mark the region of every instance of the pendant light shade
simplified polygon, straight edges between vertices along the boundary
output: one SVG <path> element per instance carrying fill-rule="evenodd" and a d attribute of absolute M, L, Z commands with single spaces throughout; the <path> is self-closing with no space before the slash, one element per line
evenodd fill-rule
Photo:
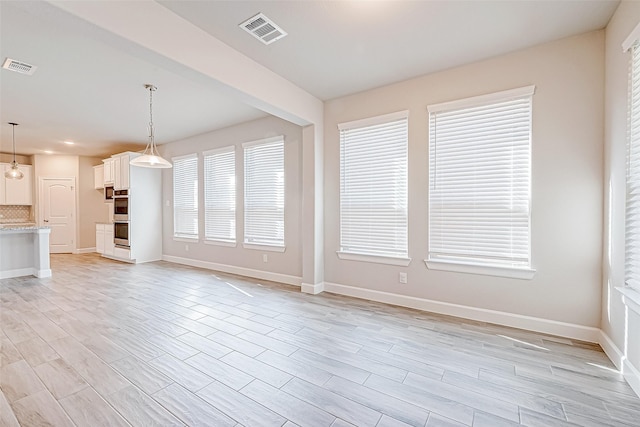
<path fill-rule="evenodd" d="M 19 124 L 15 123 L 9 123 L 12 127 L 13 152 L 13 160 L 11 163 L 11 168 L 5 172 L 4 176 L 8 179 L 18 179 L 16 180 L 22 179 L 24 175 L 22 171 L 19 170 L 17 161 L 16 160 L 15 137 L 15 127 Z"/>
<path fill-rule="evenodd" d="M 153 85 L 149 84 L 145 84 L 145 88 L 149 90 L 149 107 L 150 111 L 149 134 L 149 139 L 146 147 L 142 155 L 131 160 L 130 163 L 133 166 L 152 168 L 171 168 L 172 164 L 160 156 L 157 150 L 154 138 L 153 118 L 152 109 L 152 94 L 157 88 Z"/>

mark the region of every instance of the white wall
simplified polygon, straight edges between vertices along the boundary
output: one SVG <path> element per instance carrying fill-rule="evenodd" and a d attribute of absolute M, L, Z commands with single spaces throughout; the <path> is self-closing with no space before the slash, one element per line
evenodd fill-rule
<path fill-rule="evenodd" d="M 604 85 L 604 31 L 597 31 L 531 48 L 495 58 L 325 102 L 325 289 L 391 301 L 439 311 L 595 340 L 600 323 L 602 222 L 602 156 Z M 537 273 L 532 280 L 525 280 L 428 270 L 423 261 L 427 255 L 427 166 L 428 138 L 427 105 L 524 86 L 537 85 L 533 100 L 532 193 L 532 260 Z M 339 248 L 339 123 L 392 112 L 409 109 L 409 255 L 413 260 L 408 268 L 338 259 L 336 252 Z M 399 271 L 408 272 L 408 285 L 398 284 Z M 522 322 L 522 315 L 546 320 L 539 322 Z M 378 292 L 386 292 L 411 297 L 398 299 Z M 555 322 L 568 323 L 557 330 Z"/>
<path fill-rule="evenodd" d="M 263 277 L 299 284 L 302 276 L 302 240 L 301 235 L 302 183 L 302 128 L 286 121 L 273 117 L 268 117 L 161 146 L 163 157 L 168 158 L 194 153 L 199 153 L 199 207 L 204 206 L 203 185 L 203 151 L 232 145 L 236 145 L 236 162 L 237 202 L 236 223 L 237 247 L 228 247 L 205 244 L 203 240 L 204 234 L 204 212 L 201 207 L 199 215 L 200 242 L 194 243 L 187 243 L 173 240 L 173 177 L 171 168 L 163 172 L 163 250 L 166 259 L 198 265 L 207 266 L 258 277 L 264 272 Z M 286 249 L 284 253 L 270 252 L 243 248 L 243 161 L 242 143 L 279 135 L 284 135 L 285 147 L 285 241 Z M 268 254 L 268 263 L 263 262 L 263 254 Z M 187 252 L 185 245 L 189 247 Z"/>
<path fill-rule="evenodd" d="M 604 346 L 612 360 L 621 368 L 621 358 L 628 358 L 627 363 L 636 371 L 635 378 L 636 389 L 640 394 L 640 316 L 632 311 L 628 312 L 616 287 L 624 287 L 624 263 L 625 191 L 627 124 L 629 53 L 622 52 L 622 43 L 640 21 L 640 2 L 624 1 L 619 6 L 606 29 L 606 88 L 605 109 L 604 214 L 604 219 L 602 311 L 601 328 L 610 340 L 610 347 Z"/>
<path fill-rule="evenodd" d="M 95 222 L 106 222 L 108 211 L 100 191 L 93 189 L 93 166 L 101 163 L 100 158 L 95 158 L 71 155 L 33 155 L 35 195 L 34 206 L 36 222 L 40 221 L 39 214 L 39 181 L 40 177 L 49 178 L 75 178 L 76 186 L 76 250 L 86 249 L 95 247 Z"/>

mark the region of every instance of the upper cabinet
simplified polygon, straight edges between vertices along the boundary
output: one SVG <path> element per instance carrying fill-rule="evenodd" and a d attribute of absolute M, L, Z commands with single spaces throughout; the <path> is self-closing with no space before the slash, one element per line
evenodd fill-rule
<path fill-rule="evenodd" d="M 127 152 L 113 156 L 112 159 L 114 166 L 114 190 L 125 190 L 130 188 L 130 160 L 139 155 L 138 153 L 131 153 Z"/>
<path fill-rule="evenodd" d="M 19 165 L 19 168 L 24 174 L 23 178 L 19 180 L 4 178 L 4 172 L 9 169 L 12 165 L 4 163 L 0 163 L 0 171 L 2 174 L 0 180 L 0 205 L 33 205 L 33 169 L 31 165 Z"/>
<path fill-rule="evenodd" d="M 98 165 L 93 167 L 94 171 L 94 188 L 96 189 L 100 189 L 104 188 L 104 164 L 100 165 Z"/>
<path fill-rule="evenodd" d="M 114 184 L 114 160 L 113 158 L 109 158 L 104 160 L 103 161 L 104 170 L 103 171 L 104 185 L 109 185 Z"/>

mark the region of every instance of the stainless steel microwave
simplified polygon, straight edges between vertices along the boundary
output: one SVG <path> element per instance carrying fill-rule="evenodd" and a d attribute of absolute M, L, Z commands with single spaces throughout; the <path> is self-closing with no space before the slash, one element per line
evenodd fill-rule
<path fill-rule="evenodd" d="M 104 189 L 104 196 L 105 202 L 111 202 L 113 199 L 114 191 L 114 187 L 112 186 L 105 186 Z"/>

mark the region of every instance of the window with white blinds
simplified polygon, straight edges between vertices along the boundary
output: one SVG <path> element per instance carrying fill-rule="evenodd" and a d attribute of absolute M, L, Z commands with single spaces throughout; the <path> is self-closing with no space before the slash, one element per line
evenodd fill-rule
<path fill-rule="evenodd" d="M 204 202 L 205 206 L 204 221 L 205 231 L 204 236 L 205 240 L 232 243 L 236 242 L 236 187 L 235 164 L 235 147 L 232 146 L 204 152 Z"/>
<path fill-rule="evenodd" d="M 173 158 L 173 172 L 174 238 L 185 238 L 198 239 L 198 161 L 197 154 L 190 154 L 190 155 Z"/>
<path fill-rule="evenodd" d="M 478 271 L 485 274 L 510 275 L 507 271 L 520 270 L 531 271 L 530 246 L 531 131 L 533 86 L 429 106 L 429 233 L 427 265 L 431 268 L 456 270 L 455 264 L 489 268 L 490 271 Z"/>
<path fill-rule="evenodd" d="M 284 249 L 284 218 L 285 196 L 284 165 L 284 138 L 280 136 L 243 144 L 244 154 L 244 238 L 245 248 L 254 245 L 267 246 Z"/>
<path fill-rule="evenodd" d="M 407 172 L 408 168 L 408 112 L 405 111 L 346 123 L 339 124 L 340 140 L 340 250 L 338 254 L 342 258 L 350 258 L 349 254 L 403 259 L 407 261 L 404 265 L 408 265 Z"/>
<path fill-rule="evenodd" d="M 640 290 L 640 43 L 636 40 L 631 49 L 631 59 L 629 93 L 629 115 L 627 153 L 626 199 L 625 222 L 625 280 L 627 285 Z"/>

